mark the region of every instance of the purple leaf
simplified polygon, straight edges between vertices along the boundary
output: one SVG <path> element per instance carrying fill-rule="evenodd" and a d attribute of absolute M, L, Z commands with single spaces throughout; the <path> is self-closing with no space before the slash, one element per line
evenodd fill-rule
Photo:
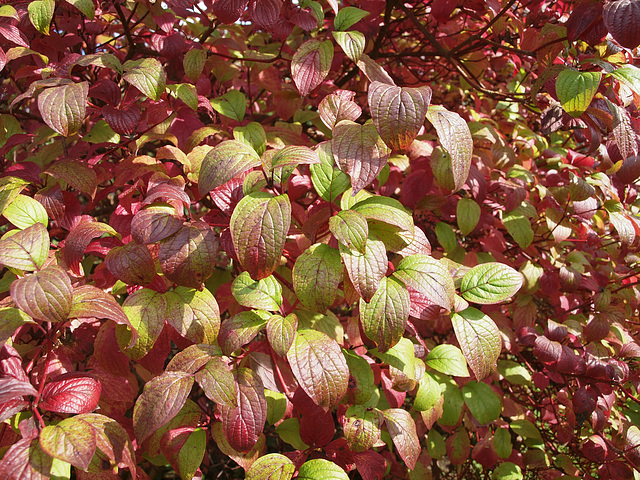
<path fill-rule="evenodd" d="M 113 236 L 118 236 L 117 232 L 110 226 L 101 222 L 89 221 L 83 221 L 70 231 L 65 241 L 65 245 L 63 251 L 63 257 L 65 262 L 75 275 L 84 275 L 80 269 L 80 265 L 86 249 L 89 244 L 94 238 L 99 237 L 106 233 Z"/>
<path fill-rule="evenodd" d="M 221 23 L 230 25 L 235 23 L 241 16 L 245 10 L 249 2 L 248 0 L 216 0 L 213 5 L 213 12 L 220 21 Z"/>
<path fill-rule="evenodd" d="M 49 480 L 52 463 L 53 459 L 41 449 L 38 438 L 23 438 L 9 447 L 0 463 L 0 478 L 7 480 Z"/>
<path fill-rule="evenodd" d="M 391 85 L 395 85 L 395 82 L 383 68 L 366 54 L 362 54 L 357 62 L 356 62 L 359 69 L 363 72 L 370 82 L 374 82 L 375 81 Z"/>
<path fill-rule="evenodd" d="M 47 453 L 53 457 L 68 463 L 86 472 L 96 450 L 96 432 L 94 427 L 88 423 L 77 417 L 70 417 L 55 425 L 47 425 L 40 433 L 40 444 L 42 449 Z"/>
<path fill-rule="evenodd" d="M 333 58 L 333 44 L 330 40 L 321 41 L 313 39 L 307 41 L 297 49 L 292 59 L 291 64 L 292 78 L 302 97 L 304 97 L 321 84 L 329 72 Z"/>
<path fill-rule="evenodd" d="M 80 128 L 86 116 L 86 109 L 89 87 L 89 82 L 81 82 L 55 87 L 47 88 L 38 95 L 38 108 L 45 123 L 56 132 L 66 137 L 75 134 Z"/>
<path fill-rule="evenodd" d="M 294 145 L 290 145 L 276 151 L 275 155 L 271 159 L 271 169 L 287 166 L 296 166 L 302 164 L 320 164 L 320 159 L 316 152 L 307 147 Z"/>
<path fill-rule="evenodd" d="M 222 322 L 218 338 L 218 343 L 221 347 L 222 351 L 225 355 L 229 355 L 242 346 L 250 342 L 266 325 L 266 320 L 253 311 L 245 311 L 237 314 L 233 317 Z"/>
<path fill-rule="evenodd" d="M 605 25 L 615 40 L 623 46 L 630 49 L 635 49 L 640 43 L 640 1 L 636 0 L 617 0 L 605 3 L 603 14 L 603 18 Z"/>
<path fill-rule="evenodd" d="M 91 413 L 97 406 L 102 390 L 100 382 L 88 374 L 73 372 L 58 376 L 52 381 L 48 382 L 45 386 L 38 406 L 43 409 L 53 412 L 62 413 Z"/>
<path fill-rule="evenodd" d="M 16 305 L 36 320 L 48 322 L 62 322 L 66 321 L 71 310 L 73 289 L 68 275 L 63 269 L 57 266 L 51 265 L 35 273 L 16 280 L 12 283 L 10 288 L 11 296 Z"/>
<path fill-rule="evenodd" d="M 135 103 L 125 108 L 117 108 L 111 105 L 105 105 L 101 111 L 104 118 L 111 129 L 118 134 L 123 135 L 133 135 L 140 126 L 141 114 L 140 108 Z"/>

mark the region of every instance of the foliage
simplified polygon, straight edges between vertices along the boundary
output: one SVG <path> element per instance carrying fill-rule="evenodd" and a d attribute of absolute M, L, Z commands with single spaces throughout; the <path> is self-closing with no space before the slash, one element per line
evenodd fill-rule
<path fill-rule="evenodd" d="M 640 461 L 638 342 L 640 124 L 639 1 L 453 0 L 401 1 L 177 0 L 155 1 L 29 0 L 0 5 L 0 234 L 0 477 L 12 480 L 150 478 L 342 479 L 419 478 L 637 478 Z"/>

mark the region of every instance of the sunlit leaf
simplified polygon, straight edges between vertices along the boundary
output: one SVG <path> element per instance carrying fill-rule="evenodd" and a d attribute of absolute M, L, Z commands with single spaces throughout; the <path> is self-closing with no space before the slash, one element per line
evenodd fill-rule
<path fill-rule="evenodd" d="M 259 458 L 246 473 L 246 480 L 290 480 L 293 476 L 295 469 L 295 464 L 286 456 L 276 453 L 270 453 Z"/>
<path fill-rule="evenodd" d="M 63 269 L 55 265 L 51 265 L 39 271 L 16 280 L 11 285 L 11 297 L 17 306 L 28 314 L 34 319 L 47 322 L 62 322 L 66 321 L 71 310 L 73 290 L 69 276 Z"/>
<path fill-rule="evenodd" d="M 322 41 L 313 39 L 307 41 L 297 49 L 292 59 L 291 64 L 292 78 L 301 95 L 306 96 L 313 90 L 320 85 L 329 72 L 333 58 L 333 44 L 330 40 Z"/>
<path fill-rule="evenodd" d="M 342 267 L 339 251 L 324 244 L 315 244 L 301 254 L 296 260 L 292 273 L 294 290 L 303 305 L 317 312 L 324 313 L 333 303 L 338 293 L 338 287 L 342 277 Z"/>
<path fill-rule="evenodd" d="M 166 300 L 166 320 L 179 334 L 197 344 L 213 344 L 217 338 L 220 326 L 220 316 L 218 304 L 211 292 L 205 288 L 201 290 L 180 286 L 165 294 Z"/>
<path fill-rule="evenodd" d="M 43 265 L 49 253 L 49 234 L 44 224 L 37 223 L 29 227 L 12 235 L 5 235 L 0 241 L 0 264 L 8 267 L 15 268 L 25 271 L 31 271 L 35 270 Z"/>
<path fill-rule="evenodd" d="M 105 257 L 105 263 L 110 272 L 117 278 L 123 282 L 132 285 L 145 285 L 151 282 L 156 276 L 155 263 L 150 251 L 146 246 L 138 244 L 134 242 L 130 242 L 122 247 L 113 247 Z"/>
<path fill-rule="evenodd" d="M 46 210 L 42 204 L 33 198 L 25 195 L 19 194 L 15 198 L 3 211 L 3 216 L 19 229 L 25 229 L 40 222 L 46 227 L 48 224 L 48 216 Z"/>
<path fill-rule="evenodd" d="M 216 145 L 204 158 L 201 165 L 199 174 L 198 187 L 201 194 L 205 194 L 240 174 L 250 169 L 261 165 L 261 159 L 253 148 L 246 144 L 235 140 L 229 140 Z"/>
<path fill-rule="evenodd" d="M 66 137 L 74 134 L 79 130 L 83 123 L 86 116 L 86 110 L 89 87 L 89 82 L 80 82 L 56 87 L 46 88 L 38 95 L 38 108 L 45 123 L 56 132 Z"/>
<path fill-rule="evenodd" d="M 285 317 L 278 315 L 274 315 L 269 318 L 266 327 L 267 336 L 269 343 L 275 352 L 284 357 L 285 357 L 291 346 L 295 337 L 298 324 L 297 318 L 295 314 L 290 314 Z"/>
<path fill-rule="evenodd" d="M 500 397 L 486 383 L 471 381 L 462 387 L 463 398 L 467 406 L 472 414 L 481 425 L 486 425 L 498 419 L 502 410 L 502 405 Z"/>
<path fill-rule="evenodd" d="M 449 311 L 453 308 L 455 292 L 455 286 L 449 270 L 439 261 L 432 258 L 426 255 L 411 255 L 403 259 L 397 266 L 396 270 L 392 275 L 400 280 L 408 287 L 410 287 L 417 291 L 430 302 Z"/>
<path fill-rule="evenodd" d="M 462 297 L 471 302 L 482 304 L 492 304 L 501 302 L 513 296 L 522 287 L 523 281 L 523 277 L 519 272 L 505 264 L 493 262 L 476 265 L 464 275 L 460 288 L 460 293 Z"/>
<path fill-rule="evenodd" d="M 589 106 L 597 90 L 601 80 L 602 72 L 581 72 L 568 68 L 562 71 L 558 76 L 555 84 L 556 92 L 564 110 L 570 115 L 574 117 L 579 117 Z"/>
<path fill-rule="evenodd" d="M 339 466 L 328 460 L 318 458 L 306 461 L 301 467 L 296 478 L 302 480 L 348 480 L 349 478 L 346 472 Z"/>
<path fill-rule="evenodd" d="M 237 400 L 237 386 L 234 377 L 225 360 L 221 357 L 213 357 L 206 363 L 205 367 L 197 372 L 195 378 L 197 383 L 203 390 L 207 398 L 219 404 L 234 408 L 238 405 Z"/>
<path fill-rule="evenodd" d="M 369 238 L 366 245 L 364 254 L 340 245 L 340 254 L 343 262 L 353 286 L 360 296 L 366 301 L 370 301 L 378 289 L 381 281 L 385 274 L 388 268 L 388 262 L 385 245 L 381 241 Z"/>
<path fill-rule="evenodd" d="M 484 378 L 497 368 L 497 359 L 501 352 L 502 342 L 499 329 L 490 317 L 482 312 L 472 307 L 452 315 L 451 319 L 456 336 L 467 362 L 473 371 L 478 381 Z"/>
<path fill-rule="evenodd" d="M 463 377 L 468 377 L 469 373 L 467 367 L 465 358 L 460 349 L 452 345 L 444 344 L 440 344 L 435 347 L 427 356 L 425 360 L 426 365 L 440 372 L 445 374 Z"/>
<path fill-rule="evenodd" d="M 146 58 L 138 60 L 128 60 L 123 66 L 124 72 L 123 79 L 138 89 L 144 95 L 154 100 L 158 101 L 164 92 L 166 84 L 166 73 L 161 63 L 155 58 Z"/>
<path fill-rule="evenodd" d="M 355 121 L 360 117 L 362 110 L 360 106 L 353 100 L 355 93 L 347 90 L 338 90 L 324 97 L 318 106 L 318 111 L 321 119 L 326 126 L 331 129 L 342 120 L 348 120 Z"/>
<path fill-rule="evenodd" d="M 243 93 L 237 90 L 230 90 L 230 91 L 221 96 L 211 99 L 210 101 L 212 108 L 222 115 L 237 121 L 241 121 L 244 117 L 246 108 L 246 99 Z"/>
<path fill-rule="evenodd" d="M 359 452 L 370 449 L 380 439 L 381 427 L 385 417 L 377 410 L 372 410 L 360 405 L 349 407 L 345 415 L 345 422 L 343 426 L 344 435 L 352 451 Z"/>
<path fill-rule="evenodd" d="M 383 411 L 384 418 L 388 431 L 399 454 L 409 469 L 414 468 L 421 450 L 420 445 L 420 441 L 417 435 L 415 423 L 409 412 L 405 410 L 394 408 Z"/>
<path fill-rule="evenodd" d="M 90 375 L 76 372 L 61 375 L 46 384 L 43 390 L 39 407 L 52 412 L 63 413 L 90 413 L 96 409 L 102 390 L 101 383 Z"/>
<path fill-rule="evenodd" d="M 154 345 L 164 326 L 166 314 L 166 296 L 151 289 L 144 288 L 134 292 L 126 298 L 122 308 L 129 319 L 131 325 L 138 333 L 138 339 L 133 347 L 129 348 L 126 353 L 133 359 L 139 359 L 148 353 Z M 131 343 L 131 332 L 127 329 L 118 329 L 118 342 L 122 349 Z"/>
<path fill-rule="evenodd" d="M 55 8 L 55 0 L 34 0 L 29 3 L 28 8 L 29 18 L 33 26 L 40 32 L 49 36 L 50 26 Z"/>
<path fill-rule="evenodd" d="M 366 42 L 365 36 L 362 32 L 356 31 L 334 31 L 332 33 L 334 38 L 348 57 L 353 61 L 357 62 L 365 50 Z"/>
<path fill-rule="evenodd" d="M 40 445 L 43 450 L 53 457 L 65 461 L 86 472 L 96 449 L 96 433 L 94 428 L 88 423 L 76 417 L 70 417 L 55 425 L 46 426 L 40 433 Z"/>
<path fill-rule="evenodd" d="M 317 146 L 316 150 L 322 163 L 310 165 L 311 178 L 314 188 L 323 199 L 331 202 L 336 200 L 338 196 L 347 190 L 350 186 L 350 181 L 349 176 L 337 168 L 335 168 L 335 163 L 331 147 L 331 142 L 322 142 Z"/>

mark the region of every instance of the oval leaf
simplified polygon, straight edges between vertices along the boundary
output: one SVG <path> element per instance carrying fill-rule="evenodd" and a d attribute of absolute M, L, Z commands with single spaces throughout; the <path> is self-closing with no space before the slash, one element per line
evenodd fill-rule
<path fill-rule="evenodd" d="M 45 385 L 42 393 L 41 400 L 38 405 L 41 409 L 59 413 L 89 413 L 96 409 L 101 394 L 102 388 L 100 382 L 91 376 L 86 374 L 73 372 L 61 375 Z"/>
<path fill-rule="evenodd" d="M 348 480 L 349 478 L 346 472 L 339 466 L 329 460 L 321 459 L 314 459 L 306 462 L 301 466 L 296 478 L 302 480 Z"/>
<path fill-rule="evenodd" d="M 44 122 L 52 129 L 61 135 L 66 137 L 75 134 L 80 128 L 86 116 L 86 108 L 89 89 L 89 82 L 80 82 L 56 87 L 46 88 L 38 95 L 38 108 L 42 117 Z"/>
<path fill-rule="evenodd" d="M 235 278 L 232 284 L 231 289 L 233 295 L 240 305 L 251 308 L 273 311 L 278 311 L 282 302 L 282 287 L 275 277 L 269 276 L 258 281 L 253 280 L 248 272 L 243 272 Z"/>
<path fill-rule="evenodd" d="M 137 359 L 141 358 L 150 351 L 161 332 L 165 323 L 166 305 L 166 297 L 162 294 L 150 289 L 144 288 L 134 292 L 126 298 L 123 305 L 123 309 L 130 322 L 134 330 L 138 332 L 139 337 L 134 346 L 129 348 L 126 353 L 130 358 Z M 118 328 L 117 332 L 119 345 L 123 348 L 132 342 L 131 334 L 130 330 L 124 331 Z"/>
<path fill-rule="evenodd" d="M 344 90 L 338 90 L 326 96 L 320 103 L 318 107 L 319 114 L 322 121 L 328 128 L 333 129 L 336 124 L 343 120 L 355 121 L 360 117 L 362 110 L 360 106 L 353 100 L 355 92 Z"/>
<path fill-rule="evenodd" d="M 269 343 L 275 352 L 284 357 L 285 357 L 291 346 L 295 337 L 298 324 L 297 318 L 295 314 L 289 314 L 288 316 L 284 317 L 277 315 L 272 316 L 267 322 L 266 328 L 267 336 Z"/>
<path fill-rule="evenodd" d="M 640 3 L 636 0 L 619 0 L 615 1 L 607 2 L 604 6 L 602 17 L 605 25 L 615 40 L 623 46 L 630 49 L 635 49 L 640 43 Z"/>
<path fill-rule="evenodd" d="M 420 441 L 417 435 L 415 422 L 409 413 L 405 410 L 394 408 L 383 411 L 384 417 L 387 428 L 398 453 L 409 469 L 413 469 L 421 452 Z"/>
<path fill-rule="evenodd" d="M 295 464 L 287 457 L 277 453 L 271 453 L 261 457 L 252 464 L 246 475 L 246 480 L 290 480 L 293 476 L 295 469 Z"/>
<path fill-rule="evenodd" d="M 166 320 L 180 335 L 197 344 L 215 344 L 220 328 L 220 316 L 218 304 L 211 292 L 205 288 L 201 290 L 180 286 L 165 294 L 166 300 Z"/>
<path fill-rule="evenodd" d="M 570 115 L 574 117 L 578 117 L 584 113 L 589 106 L 597 90 L 601 80 L 602 72 L 581 72 L 568 68 L 560 72 L 557 78 L 555 86 L 558 98 L 561 103 L 564 110 Z"/>
<path fill-rule="evenodd" d="M 471 302 L 482 304 L 492 304 L 501 302 L 513 296 L 522 287 L 523 281 L 523 276 L 516 270 L 504 264 L 493 262 L 478 265 L 469 270 L 464 276 L 461 283 L 460 290 L 462 297 Z"/>
<path fill-rule="evenodd" d="M 369 238 L 366 245 L 364 254 L 348 249 L 340 244 L 340 254 L 350 280 L 357 293 L 366 301 L 370 301 L 378 289 L 381 281 L 385 274 L 388 268 L 388 262 L 386 250 L 383 242 Z"/>
<path fill-rule="evenodd" d="M 393 275 L 400 280 L 408 287 L 410 287 L 417 291 L 426 299 L 433 304 L 443 308 L 448 311 L 452 309 L 454 304 L 455 290 L 454 282 L 449 271 L 441 262 L 426 255 L 422 255 L 418 254 L 405 257 L 398 265 Z"/>
<path fill-rule="evenodd" d="M 233 178 L 250 169 L 261 165 L 261 159 L 252 147 L 239 141 L 233 140 L 228 140 L 217 145 L 205 155 L 200 168 L 198 182 L 199 193 L 204 194 L 222 185 Z"/>
<path fill-rule="evenodd" d="M 292 59 L 291 64 L 292 78 L 301 95 L 306 96 L 313 90 L 320 85 L 329 72 L 333 58 L 333 45 L 331 41 L 327 40 L 322 42 L 313 39 L 306 42 L 297 49 Z"/>
<path fill-rule="evenodd" d="M 342 268 L 339 251 L 324 244 L 315 244 L 301 254 L 296 260 L 292 273 L 294 290 L 303 305 L 322 314 L 332 305 L 338 293 L 338 288 L 342 278 Z"/>
<path fill-rule="evenodd" d="M 207 398 L 221 405 L 229 407 L 235 407 L 238 405 L 237 394 L 237 387 L 235 379 L 226 362 L 222 357 L 214 357 L 209 360 L 203 369 L 197 372 L 195 378 L 197 383 L 203 390 Z"/>
<path fill-rule="evenodd" d="M 166 74 L 162 65 L 156 58 L 145 58 L 138 60 L 128 60 L 123 66 L 124 72 L 123 79 L 138 89 L 144 95 L 156 101 L 158 101 L 165 90 L 166 82 Z"/>
<path fill-rule="evenodd" d="M 175 208 L 168 204 L 153 204 L 138 211 L 133 217 L 131 224 L 131 233 L 135 242 L 145 245 L 155 243 L 168 237 L 176 232 L 183 226 L 184 222 L 176 214 Z"/>
<path fill-rule="evenodd" d="M 48 215 L 46 210 L 42 204 L 33 198 L 20 194 L 3 210 L 3 216 L 19 229 L 25 229 L 38 223 L 42 223 L 46 227 L 48 224 Z"/>
<path fill-rule="evenodd" d="M 70 417 L 55 425 L 46 426 L 40 433 L 40 444 L 42 449 L 47 453 L 53 457 L 68 463 L 86 472 L 96 450 L 96 433 L 94 428 L 88 423 L 76 417 Z"/>
<path fill-rule="evenodd" d="M 62 268 L 53 265 L 43 269 L 38 272 L 16 280 L 12 283 L 10 288 L 11 296 L 16 305 L 36 320 L 48 322 L 62 322 L 66 321 L 71 310 L 73 290 L 69 276 Z"/>
<path fill-rule="evenodd" d="M 37 269 L 43 265 L 49 253 L 49 235 L 45 225 L 41 223 L 37 223 L 10 236 L 5 235 L 0 242 L 0 264 L 7 267 L 16 268 L 25 271 L 32 271 Z"/>
<path fill-rule="evenodd" d="M 472 307 L 468 308 L 458 313 L 453 314 L 451 318 L 454 330 L 462 351 L 468 363 L 478 380 L 483 379 L 497 368 L 497 359 L 501 352 L 502 342 L 499 329 L 491 318 L 482 312 Z"/>
<path fill-rule="evenodd" d="M 481 425 L 486 425 L 498 419 L 502 410 L 502 405 L 500 397 L 492 390 L 490 386 L 482 382 L 471 381 L 462 387 L 462 392 L 465 403 L 472 414 Z"/>
<path fill-rule="evenodd" d="M 468 377 L 469 373 L 467 367 L 465 358 L 460 349 L 452 345 L 445 344 L 441 344 L 432 349 L 425 359 L 426 365 L 437 371 L 450 375 L 464 377 Z"/>
<path fill-rule="evenodd" d="M 156 277 L 155 263 L 150 251 L 146 246 L 138 244 L 134 242 L 131 242 L 122 247 L 113 247 L 106 256 L 104 261 L 109 271 L 117 278 L 126 284 L 135 285 L 147 285 Z"/>

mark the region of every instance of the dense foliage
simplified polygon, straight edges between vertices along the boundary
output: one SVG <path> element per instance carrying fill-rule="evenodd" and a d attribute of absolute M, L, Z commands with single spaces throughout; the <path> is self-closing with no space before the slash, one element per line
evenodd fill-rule
<path fill-rule="evenodd" d="M 168 0 L 162 1 L 29 0 L 0 4 L 0 455 L 0 478 L 9 480 L 151 478 L 345 479 L 354 478 L 634 479 L 640 467 L 639 289 L 640 67 L 640 0 L 586 1 L 508 0 L 345 1 L 331 0 Z"/>

